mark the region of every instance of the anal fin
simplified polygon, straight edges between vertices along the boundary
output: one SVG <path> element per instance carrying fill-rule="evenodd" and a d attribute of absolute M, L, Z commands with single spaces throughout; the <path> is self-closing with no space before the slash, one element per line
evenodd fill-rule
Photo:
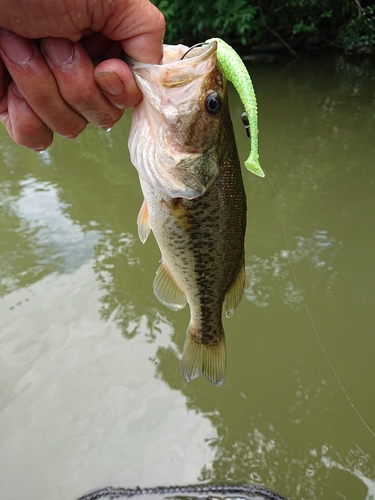
<path fill-rule="evenodd" d="M 225 297 L 225 307 L 226 315 L 228 318 L 232 316 L 240 302 L 242 297 L 245 285 L 245 265 L 244 261 L 243 261 L 240 269 L 233 283 L 229 289 Z"/>
<path fill-rule="evenodd" d="M 161 303 L 165 305 L 171 309 L 175 311 L 182 309 L 186 305 L 187 301 L 185 293 L 181 289 L 176 283 L 166 265 L 162 262 L 156 273 L 153 285 L 155 295 Z"/>
<path fill-rule="evenodd" d="M 185 380 L 189 382 L 203 374 L 213 385 L 220 386 L 224 381 L 226 366 L 226 351 L 224 334 L 218 344 L 212 345 L 196 342 L 188 329 L 182 355 L 182 369 Z"/>

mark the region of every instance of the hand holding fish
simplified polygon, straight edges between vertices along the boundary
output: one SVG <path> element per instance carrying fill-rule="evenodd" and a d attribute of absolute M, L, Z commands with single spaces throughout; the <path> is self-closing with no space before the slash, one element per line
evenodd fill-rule
<path fill-rule="evenodd" d="M 29 0 L 0 0 L 0 119 L 15 142 L 38 151 L 46 149 L 52 142 L 54 132 L 70 139 L 76 137 L 91 122 L 105 129 L 112 127 L 122 116 L 124 108 L 133 106 L 141 100 L 142 96 L 127 65 L 120 58 L 122 50 L 139 61 L 157 64 L 161 59 L 165 22 L 161 12 L 147 0 L 120 0 L 114 1 L 64 0 L 57 2 L 38 0 L 30 4 Z"/>

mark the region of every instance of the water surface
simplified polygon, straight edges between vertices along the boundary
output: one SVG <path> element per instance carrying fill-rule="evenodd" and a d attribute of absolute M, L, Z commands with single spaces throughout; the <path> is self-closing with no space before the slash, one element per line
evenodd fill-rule
<path fill-rule="evenodd" d="M 261 179 L 243 170 L 248 202 L 248 224 L 246 244 L 247 283 L 244 298 L 236 314 L 226 322 L 228 366 L 224 385 L 217 389 L 202 377 L 187 385 L 181 376 L 180 357 L 189 316 L 188 310 L 174 313 L 161 305 L 153 295 L 152 284 L 160 253 L 151 237 L 144 246 L 138 241 L 136 219 L 142 200 L 136 171 L 130 164 L 126 146 L 131 112 L 108 134 L 91 126 L 73 143 L 58 137 L 46 153 L 39 155 L 13 144 L 0 129 L 0 488 L 6 500 L 72 500 L 93 488 L 105 485 L 133 487 L 211 482 L 256 482 L 293 499 L 371 500 L 375 498 L 375 439 L 355 411 L 375 433 L 374 363 L 375 298 L 375 66 L 368 59 L 355 63 L 342 57 L 328 56 L 250 65 L 259 105 L 261 163 L 269 178 Z M 231 103 L 240 156 L 245 160 L 249 145 L 240 120 L 241 104 L 232 92 Z"/>

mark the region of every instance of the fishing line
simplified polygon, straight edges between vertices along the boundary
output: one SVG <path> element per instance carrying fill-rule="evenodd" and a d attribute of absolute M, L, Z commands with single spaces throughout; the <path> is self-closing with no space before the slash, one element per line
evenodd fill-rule
<path fill-rule="evenodd" d="M 206 42 L 201 42 L 199 43 L 198 43 L 189 48 L 183 55 L 180 60 L 183 60 L 189 52 L 196 48 L 201 47 L 209 44 Z"/>
<path fill-rule="evenodd" d="M 323 344 L 308 306 L 304 298 L 298 282 L 291 258 L 291 253 L 289 247 L 284 215 L 280 198 L 271 179 L 263 167 L 263 169 L 266 175 L 276 196 L 279 205 L 285 242 L 287 251 L 288 261 L 296 287 L 302 303 L 312 326 L 315 336 L 334 375 L 341 389 L 347 400 L 363 424 L 373 437 L 375 438 L 375 432 L 370 427 L 357 409 L 343 385 Z"/>

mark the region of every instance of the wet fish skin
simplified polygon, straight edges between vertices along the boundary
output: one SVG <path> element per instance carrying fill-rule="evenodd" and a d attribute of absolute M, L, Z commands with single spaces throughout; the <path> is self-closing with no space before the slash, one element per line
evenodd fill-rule
<path fill-rule="evenodd" d="M 203 193 L 191 199 L 171 196 L 140 177 L 141 186 L 145 199 L 138 218 L 140 240 L 145 241 L 151 229 L 154 234 L 162 255 L 162 261 L 154 281 L 154 292 L 162 303 L 174 310 L 181 309 L 188 302 L 191 316 L 182 355 L 182 367 L 185 380 L 189 381 L 203 374 L 215 385 L 221 385 L 224 379 L 226 366 L 225 337 L 222 322 L 222 307 L 224 302 L 227 316 L 231 316 L 240 301 L 243 292 L 245 279 L 244 254 L 244 241 L 246 225 L 246 199 L 228 104 L 226 82 L 216 61 L 203 78 L 191 109 L 171 121 L 169 131 L 178 138 L 178 147 L 194 154 L 198 151 L 200 155 L 192 172 L 203 185 L 207 178 Z M 205 100 L 209 92 L 216 92 L 221 98 L 221 111 L 214 116 L 205 110 Z M 217 174 L 211 179 L 213 157 Z"/>

